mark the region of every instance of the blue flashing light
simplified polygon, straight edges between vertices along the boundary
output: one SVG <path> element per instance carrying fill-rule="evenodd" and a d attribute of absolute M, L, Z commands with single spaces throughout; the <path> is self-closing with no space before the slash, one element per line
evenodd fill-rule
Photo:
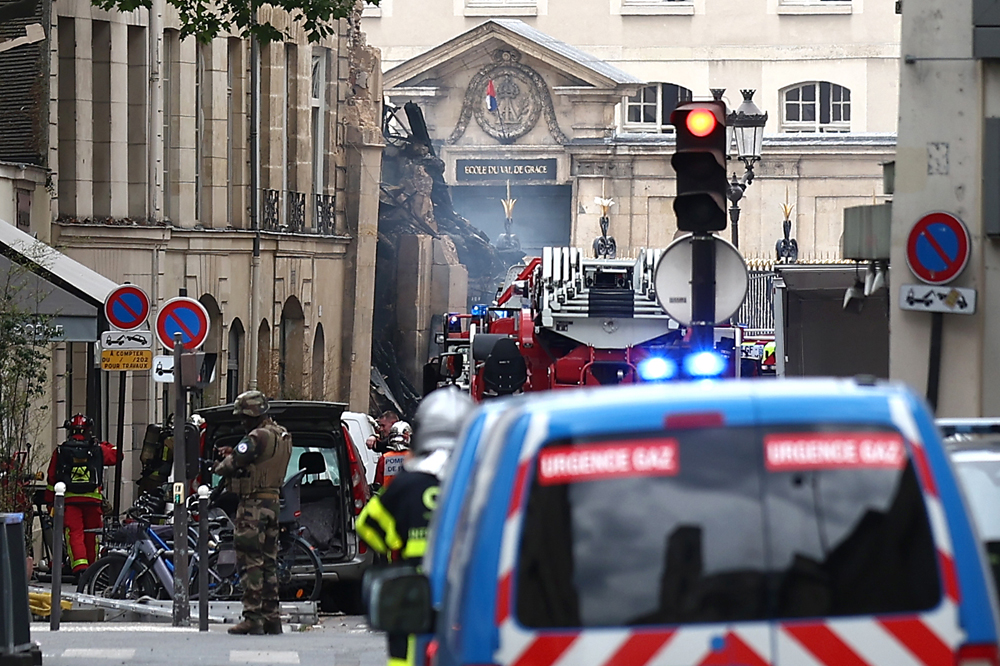
<path fill-rule="evenodd" d="M 484 316 L 487 312 L 488 306 L 485 304 L 474 304 L 470 313 L 474 316 Z"/>
<path fill-rule="evenodd" d="M 683 361 L 685 372 L 692 377 L 712 377 L 720 375 L 726 369 L 726 361 L 721 355 L 713 351 L 703 351 L 690 354 Z"/>
<path fill-rule="evenodd" d="M 678 368 L 676 362 L 672 359 L 660 357 L 650 357 L 640 362 L 637 367 L 638 374 L 644 381 L 655 381 L 671 379 L 677 374 Z"/>

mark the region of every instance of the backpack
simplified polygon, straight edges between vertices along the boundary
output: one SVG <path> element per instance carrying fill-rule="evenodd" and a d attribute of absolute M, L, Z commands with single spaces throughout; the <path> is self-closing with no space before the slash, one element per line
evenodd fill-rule
<path fill-rule="evenodd" d="M 78 494 L 92 493 L 100 488 L 102 484 L 103 468 L 103 452 L 99 443 L 95 441 L 69 439 L 60 445 L 57 450 L 56 468 L 55 475 L 56 481 L 61 481 L 66 484 L 67 492 Z"/>

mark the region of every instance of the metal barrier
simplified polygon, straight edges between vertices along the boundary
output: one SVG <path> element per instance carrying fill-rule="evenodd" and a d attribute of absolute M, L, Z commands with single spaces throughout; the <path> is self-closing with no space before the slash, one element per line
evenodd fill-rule
<path fill-rule="evenodd" d="M 734 318 L 734 323 L 744 327 L 746 336 L 772 335 L 774 331 L 774 321 L 773 300 L 775 271 L 750 270 L 749 275 L 749 286 L 746 299 Z"/>

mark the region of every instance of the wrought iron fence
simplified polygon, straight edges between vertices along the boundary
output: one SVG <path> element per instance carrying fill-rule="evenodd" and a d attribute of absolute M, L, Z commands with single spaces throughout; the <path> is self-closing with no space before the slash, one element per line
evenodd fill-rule
<path fill-rule="evenodd" d="M 771 271 L 751 270 L 749 274 L 749 285 L 747 297 L 734 319 L 735 323 L 745 327 L 747 335 L 769 335 L 774 333 L 773 295 L 774 291 L 773 285 L 775 273 Z"/>
<path fill-rule="evenodd" d="M 315 225 L 317 233 L 324 234 L 333 234 L 335 230 L 335 199 L 334 195 L 314 195 L 316 220 Z"/>

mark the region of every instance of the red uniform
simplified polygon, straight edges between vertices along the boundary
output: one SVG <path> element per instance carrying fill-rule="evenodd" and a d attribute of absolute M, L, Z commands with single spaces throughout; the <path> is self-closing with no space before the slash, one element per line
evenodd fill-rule
<path fill-rule="evenodd" d="M 98 487 L 95 491 L 88 493 L 74 493 L 67 490 L 65 494 L 65 516 L 64 521 L 67 552 L 74 572 L 82 571 L 96 560 L 96 548 L 97 534 L 83 531 L 89 529 L 99 529 L 103 527 L 102 488 Z M 51 503 L 54 498 L 54 486 L 56 482 L 56 474 L 58 451 L 58 447 L 52 454 L 47 474 L 48 487 L 47 500 Z M 115 465 L 119 459 L 117 450 L 108 441 L 100 442 L 105 466 Z"/>

